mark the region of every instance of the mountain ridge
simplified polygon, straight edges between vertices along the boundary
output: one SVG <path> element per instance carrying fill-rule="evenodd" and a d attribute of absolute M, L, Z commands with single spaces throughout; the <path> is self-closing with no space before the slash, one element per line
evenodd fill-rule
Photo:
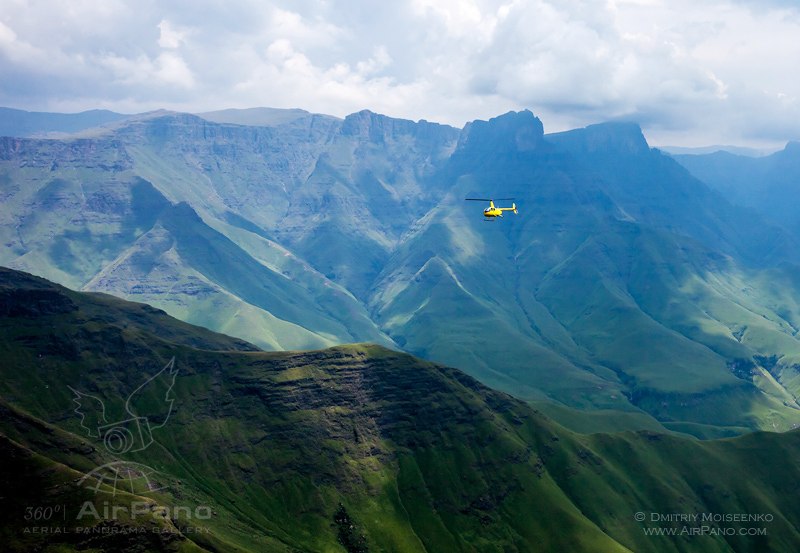
<path fill-rule="evenodd" d="M 354 341 L 375 341 L 465 369 L 486 382 L 524 398 L 619 414 L 621 420 L 640 419 L 642 427 L 696 428 L 703 438 L 711 424 L 723 435 L 756 428 L 789 429 L 800 422 L 787 397 L 796 398 L 800 349 L 793 328 L 800 328 L 800 311 L 792 298 L 800 285 L 791 276 L 800 256 L 796 237 L 729 203 L 666 156 L 649 147 L 638 125 L 613 123 L 549 136 L 531 111 L 509 113 L 459 129 L 433 123 L 396 120 L 366 110 L 341 119 L 305 114 L 268 127 L 213 122 L 191 114 L 156 113 L 126 121 L 92 138 L 61 140 L 3 139 L 0 159 L 2 263 L 38 273 L 75 287 L 85 286 L 148 302 L 186 320 L 237 335 L 268 349 L 307 349 Z M 516 197 L 521 213 L 488 225 L 463 197 Z M 158 220 L 161 208 L 176 220 Z M 759 359 L 778 359 L 766 368 Z"/>
<path fill-rule="evenodd" d="M 0 136 L 11 136 L 24 137 L 43 136 L 57 137 L 72 134 L 96 127 L 115 123 L 123 120 L 131 116 L 106 110 L 96 109 L 71 114 L 40 112 L 33 112 L 5 107 L 0 107 Z"/>

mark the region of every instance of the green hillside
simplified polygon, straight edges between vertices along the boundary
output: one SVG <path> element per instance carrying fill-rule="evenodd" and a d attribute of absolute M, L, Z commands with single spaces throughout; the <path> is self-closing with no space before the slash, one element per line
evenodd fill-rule
<path fill-rule="evenodd" d="M 0 383 L 3 519 L 3 546 L 10 551 L 433 551 L 639 551 L 795 551 L 800 539 L 800 508 L 791 482 L 799 477 L 800 433 L 756 433 L 734 439 L 704 442 L 649 432 L 584 435 L 573 434 L 520 401 L 487 388 L 462 372 L 372 345 L 352 345 L 311 352 L 261 353 L 245 343 L 176 321 L 158 310 L 100 295 L 73 292 L 20 272 L 0 270 L 0 347 L 4 360 Z M 139 418 L 159 411 L 166 396 L 174 399 L 174 407 L 160 427 L 150 418 L 152 445 L 114 456 L 101 439 L 86 436 L 93 423 L 75 413 L 75 390 L 85 394 L 81 413 L 90 416 L 88 395 L 105 401 L 107 421 L 126 421 L 125 399 L 173 358 L 176 372 L 168 395 L 149 388 L 135 403 Z M 97 486 L 95 475 L 121 465 L 137 477 Z M 705 524 L 652 520 L 657 514 L 694 514 L 709 518 Z M 712 520 L 731 513 L 748 515 L 748 522 Z M 670 531 L 678 536 L 650 535 Z"/>
<path fill-rule="evenodd" d="M 327 346 L 344 341 L 368 340 L 391 344 L 373 324 L 362 307 L 350 295 L 272 241 L 218 221 L 220 231 L 210 227 L 186 202 L 172 204 L 154 185 L 138 176 L 132 159 L 118 142 L 99 139 L 82 139 L 66 143 L 58 141 L 21 141 L 4 139 L 5 152 L 15 160 L 30 156 L 39 159 L 33 166 L 24 163 L 7 171 L 1 180 L 9 186 L 10 196 L 4 206 L 2 231 L 6 246 L 0 255 L 3 261 L 74 287 L 105 292 L 150 303 L 186 321 L 235 334 L 270 349 L 297 349 Z M 239 239 L 243 247 L 224 235 L 226 231 Z M 45 165 L 50 169 L 42 176 Z"/>

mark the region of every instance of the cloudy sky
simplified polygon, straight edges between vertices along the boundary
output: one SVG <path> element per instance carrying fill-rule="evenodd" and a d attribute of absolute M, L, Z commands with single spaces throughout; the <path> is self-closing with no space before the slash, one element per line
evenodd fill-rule
<path fill-rule="evenodd" d="M 441 122 L 460 127 L 466 122 L 528 107 L 542 119 L 547 133 L 614 119 L 638 121 L 652 145 L 730 144 L 769 147 L 800 139 L 800 7 L 797 0 L 447 0 L 240 0 L 0 0 L 0 105 L 27 110 L 73 112 L 102 107 L 129 114 L 161 108 L 195 112 L 233 107 L 293 107 L 340 116 L 366 108 L 392 116 Z"/>

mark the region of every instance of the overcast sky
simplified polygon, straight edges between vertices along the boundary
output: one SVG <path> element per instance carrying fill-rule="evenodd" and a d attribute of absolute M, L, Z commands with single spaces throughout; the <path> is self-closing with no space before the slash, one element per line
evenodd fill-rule
<path fill-rule="evenodd" d="M 230 1 L 226 0 L 0 0 L 0 105 L 27 110 L 73 112 L 102 107 L 127 114 L 163 108 L 194 112 L 234 107 L 295 107 L 341 117 L 364 108 L 391 116 L 461 125 L 527 107 L 542 119 L 547 133 L 614 119 L 638 121 L 652 145 L 732 144 L 769 147 L 800 139 L 800 2 L 793 0 L 385 0 Z"/>

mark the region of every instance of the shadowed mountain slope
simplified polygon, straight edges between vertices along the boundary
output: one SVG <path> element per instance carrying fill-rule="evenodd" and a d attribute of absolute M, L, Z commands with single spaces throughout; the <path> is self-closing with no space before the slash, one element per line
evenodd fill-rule
<path fill-rule="evenodd" d="M 721 151 L 702 155 L 678 155 L 672 156 L 694 175 L 727 197 L 731 202 L 751 208 L 772 224 L 782 226 L 800 237 L 800 217 L 796 208 L 796 202 L 800 188 L 800 142 L 789 142 L 783 150 L 764 157 L 749 157 Z"/>
<path fill-rule="evenodd" d="M 4 359 L 0 388 L 3 518 L 1 531 L 9 551 L 28 551 L 48 545 L 66 551 L 136 548 L 149 551 L 638 551 L 794 551 L 800 540 L 800 511 L 791 482 L 799 478 L 800 433 L 756 433 L 734 439 L 704 442 L 646 432 L 583 436 L 570 433 L 520 401 L 487 388 L 462 372 L 371 345 L 352 345 L 314 352 L 270 353 L 251 351 L 247 344 L 179 322 L 149 308 L 97 294 L 75 293 L 24 273 L 0 270 L 0 345 Z M 105 400 L 107 421 L 125 421 L 121 403 L 170 359 L 174 358 L 173 412 L 163 426 L 151 428 L 154 444 L 114 455 L 101 439 L 86 436 L 88 422 L 75 414 L 75 390 Z M 121 466 L 149 478 L 129 491 L 106 483 L 87 487 L 102 468 Z M 652 520 L 652 513 L 747 514 L 760 520 L 727 522 L 694 523 Z M 136 408 L 141 418 L 165 396 L 148 390 Z M 32 504 L 64 518 L 33 522 L 24 517 Z M 672 528 L 678 535 L 648 535 L 650 528 Z M 749 536 L 739 528 L 767 529 Z M 62 531 L 29 531 L 33 525 Z M 112 505 L 118 508 L 116 516 L 103 514 Z M 694 536 L 679 532 L 697 527 Z"/>

